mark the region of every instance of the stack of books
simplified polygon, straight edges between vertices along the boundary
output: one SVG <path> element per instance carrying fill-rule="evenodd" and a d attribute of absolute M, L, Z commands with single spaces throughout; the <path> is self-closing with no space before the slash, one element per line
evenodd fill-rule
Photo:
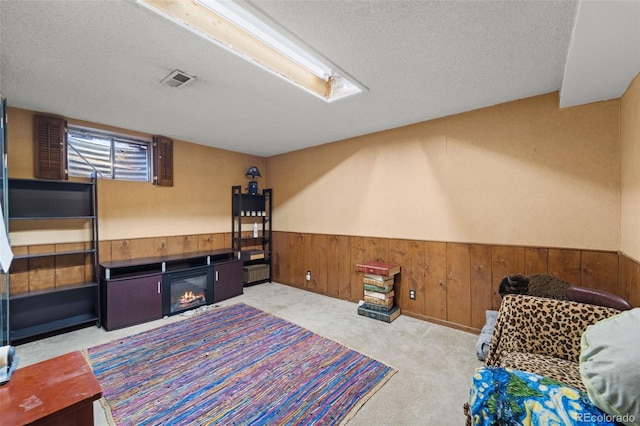
<path fill-rule="evenodd" d="M 400 272 L 400 266 L 396 264 L 392 263 L 377 261 L 369 261 L 356 265 L 357 271 L 364 273 L 363 279 L 364 293 L 364 302 L 361 302 L 358 307 L 358 314 L 364 316 L 387 322 L 391 322 L 401 314 L 400 307 L 394 305 L 394 287 L 395 275 Z"/>

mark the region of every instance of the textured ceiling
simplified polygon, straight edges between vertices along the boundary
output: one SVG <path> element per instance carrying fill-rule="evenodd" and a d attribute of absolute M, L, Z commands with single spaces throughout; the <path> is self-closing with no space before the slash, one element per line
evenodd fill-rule
<path fill-rule="evenodd" d="M 246 7 L 321 56 L 367 88 L 364 93 L 328 104 L 129 0 L 103 1 L 22 1 L 0 0 L 0 90 L 11 106 L 116 126 L 254 155 L 269 156 L 505 102 L 560 90 L 563 106 L 619 97 L 640 69 L 640 0 L 579 2 L 573 1 L 374 1 L 288 0 L 243 2 Z M 175 68 L 196 76 L 197 81 L 176 90 L 158 83 Z M 596 79 L 584 79 L 602 59 L 592 52 L 597 46 L 606 52 L 610 69 L 599 67 Z M 603 43 L 616 43 L 617 49 L 602 47 L 600 33 L 609 35 Z M 624 10 L 622 24 L 614 11 Z"/>

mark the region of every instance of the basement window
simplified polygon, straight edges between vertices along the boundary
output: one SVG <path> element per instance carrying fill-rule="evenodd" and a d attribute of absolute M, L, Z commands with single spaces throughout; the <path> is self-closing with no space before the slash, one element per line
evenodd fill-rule
<path fill-rule="evenodd" d="M 83 177 L 90 177 L 95 173 L 98 178 L 118 180 L 141 181 L 150 182 L 150 164 L 151 142 L 113 133 L 80 127 L 69 126 L 67 136 L 67 150 L 68 172 L 70 176 Z"/>

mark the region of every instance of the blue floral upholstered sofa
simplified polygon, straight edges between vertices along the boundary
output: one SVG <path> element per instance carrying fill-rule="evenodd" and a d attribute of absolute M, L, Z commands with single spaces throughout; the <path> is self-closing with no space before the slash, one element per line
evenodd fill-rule
<path fill-rule="evenodd" d="M 485 364 L 476 371 L 472 379 L 469 402 L 464 407 L 468 425 L 614 425 L 619 424 L 640 425 L 640 315 L 640 308 L 624 311 L 612 308 L 566 300 L 560 300 L 524 295 L 509 294 L 504 296 L 496 322 Z"/>

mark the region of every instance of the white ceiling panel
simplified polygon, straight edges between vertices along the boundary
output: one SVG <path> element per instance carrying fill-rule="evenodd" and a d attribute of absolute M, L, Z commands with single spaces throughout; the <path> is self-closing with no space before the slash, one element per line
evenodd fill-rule
<path fill-rule="evenodd" d="M 131 0 L 75 1 L 26 1 L 0 0 L 0 90 L 11 106 L 131 129 L 259 156 L 269 156 L 559 90 L 566 105 L 618 97 L 639 70 L 637 51 L 640 16 L 633 15 L 640 1 L 588 1 L 589 7 L 572 0 L 541 1 L 309 0 L 250 1 L 241 3 L 367 88 L 363 93 L 328 104 L 141 6 Z M 173 89 L 159 82 L 176 68 L 197 78 L 184 88 Z M 597 34 L 607 34 L 607 45 L 631 46 L 597 51 L 588 47 L 603 38 Z M 585 71 L 602 61 L 616 65 L 599 69 L 594 78 L 584 79 Z M 619 31 L 621 14 L 637 32 Z M 585 16 L 590 7 L 598 8 L 594 16 Z M 628 63 L 623 73 L 616 61 Z M 587 55 L 593 65 L 581 62 Z"/>

